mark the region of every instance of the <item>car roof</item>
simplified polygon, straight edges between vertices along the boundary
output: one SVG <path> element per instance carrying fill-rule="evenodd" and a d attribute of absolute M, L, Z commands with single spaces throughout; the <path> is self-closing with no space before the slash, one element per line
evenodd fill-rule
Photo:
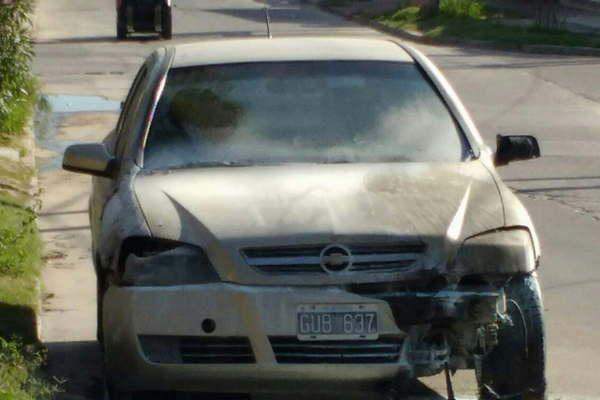
<path fill-rule="evenodd" d="M 175 54 L 171 68 L 176 68 L 202 65 L 256 62 L 298 61 L 324 61 L 337 60 L 414 62 L 412 58 L 401 46 L 390 40 L 381 39 L 317 37 L 270 38 L 237 39 L 214 40 L 174 46 Z"/>

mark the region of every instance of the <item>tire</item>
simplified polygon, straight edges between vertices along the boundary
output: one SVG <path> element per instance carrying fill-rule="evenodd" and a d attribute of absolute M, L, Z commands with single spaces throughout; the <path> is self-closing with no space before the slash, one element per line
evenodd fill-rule
<path fill-rule="evenodd" d="M 125 7 L 123 4 L 117 11 L 117 24 L 116 22 L 117 30 L 117 39 L 120 40 L 125 40 L 127 37 L 127 20 L 125 11 Z"/>
<path fill-rule="evenodd" d="M 161 26 L 162 30 L 160 35 L 162 39 L 169 40 L 172 38 L 172 8 L 168 6 L 163 4 L 161 11 Z"/>
<path fill-rule="evenodd" d="M 540 288 L 537 278 L 532 275 L 514 277 L 505 288 L 507 307 L 507 313 L 512 322 L 501 325 L 498 334 L 499 343 L 490 353 L 482 357 L 480 367 L 476 372 L 478 381 L 481 400 L 514 398 L 532 400 L 545 400 L 547 395 L 545 374 L 546 364 L 546 342 L 543 318 L 543 309 Z"/>

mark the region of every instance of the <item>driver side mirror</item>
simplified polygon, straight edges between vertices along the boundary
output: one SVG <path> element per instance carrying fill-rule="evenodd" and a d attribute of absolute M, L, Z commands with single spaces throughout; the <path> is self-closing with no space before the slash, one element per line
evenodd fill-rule
<path fill-rule="evenodd" d="M 494 159 L 494 164 L 497 166 L 501 166 L 506 165 L 513 161 L 527 160 L 541 157 L 540 148 L 537 140 L 534 136 L 526 135 L 511 135 L 505 136 L 501 135 L 497 135 L 497 147 Z"/>
<path fill-rule="evenodd" d="M 118 160 L 111 155 L 103 143 L 87 143 L 85 144 L 75 144 L 68 147 L 64 153 L 63 162 L 63 169 L 69 171 L 109 178 L 115 178 L 118 172 Z"/>

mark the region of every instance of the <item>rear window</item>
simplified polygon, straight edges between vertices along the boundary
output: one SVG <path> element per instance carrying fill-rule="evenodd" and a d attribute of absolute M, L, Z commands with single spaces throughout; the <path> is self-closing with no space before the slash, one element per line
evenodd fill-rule
<path fill-rule="evenodd" d="M 273 62 L 201 66 L 173 69 L 169 72 L 165 88 L 154 115 L 145 149 L 144 166 L 149 169 L 220 165 L 242 165 L 284 163 L 319 163 L 460 161 L 465 158 L 467 146 L 454 120 L 439 95 L 417 66 L 412 63 L 364 61 L 322 61 L 316 62 Z"/>

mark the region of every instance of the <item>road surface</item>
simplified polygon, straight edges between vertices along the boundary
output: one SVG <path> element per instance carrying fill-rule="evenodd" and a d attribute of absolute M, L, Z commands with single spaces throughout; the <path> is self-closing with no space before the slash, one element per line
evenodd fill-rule
<path fill-rule="evenodd" d="M 538 228 L 543 248 L 543 260 L 540 274 L 544 292 L 548 335 L 549 381 L 552 399 L 600 399 L 600 375 L 596 364 L 600 354 L 600 58 L 530 55 L 469 48 L 416 46 L 432 57 L 447 75 L 468 107 L 486 140 L 493 147 L 496 133 L 531 133 L 539 137 L 544 157 L 536 161 L 514 164 L 502 169 L 502 174 L 525 202 Z M 66 380 L 64 399 L 96 398 L 100 384 L 100 357 L 95 341 L 95 284 L 90 253 L 90 238 L 87 215 L 88 177 L 64 172 L 59 169 L 61 150 L 71 142 L 99 140 L 115 125 L 119 101 L 123 99 L 137 67 L 152 49 L 168 43 L 144 39 L 115 42 L 114 0 L 38 0 L 35 22 L 37 54 L 34 67 L 45 94 L 52 108 L 42 107 L 37 115 L 38 155 L 43 207 L 39 222 L 45 246 L 47 265 L 43 274 L 45 294 L 42 319 L 43 339 L 49 346 L 50 373 Z M 176 0 L 174 14 L 174 43 L 219 38 L 267 35 L 261 9 L 266 1 L 238 0 Z M 270 0 L 273 36 L 312 34 L 377 36 L 381 34 L 317 10 L 299 1 Z M 475 393 L 471 374 L 458 374 L 457 391 L 467 397 Z M 425 386 L 431 388 L 430 397 L 443 388 L 443 381 L 438 377 L 423 381 Z"/>

